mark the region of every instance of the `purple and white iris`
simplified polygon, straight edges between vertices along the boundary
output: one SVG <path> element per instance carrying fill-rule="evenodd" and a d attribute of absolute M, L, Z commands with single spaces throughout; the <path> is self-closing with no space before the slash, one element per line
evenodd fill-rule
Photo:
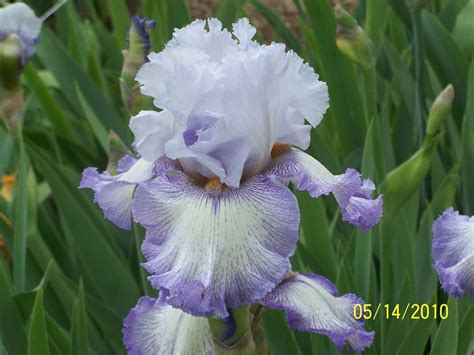
<path fill-rule="evenodd" d="M 452 208 L 448 208 L 434 223 L 433 228 L 432 254 L 434 261 L 434 267 L 438 273 L 440 282 L 443 289 L 448 293 L 454 297 L 460 297 L 467 293 L 474 298 L 474 216 L 467 216 L 461 215 Z"/>
<path fill-rule="evenodd" d="M 41 30 L 42 22 L 35 14 L 32 9 L 22 2 L 10 4 L 0 9 L 0 42 L 10 35 L 18 36 L 23 46 L 23 52 L 21 60 L 23 66 L 25 65 L 28 59 L 34 54 L 35 46 L 38 41 L 40 30 Z"/>
<path fill-rule="evenodd" d="M 143 111 L 131 119 L 130 127 L 135 136 L 134 146 L 141 159 L 123 158 L 118 175 L 100 174 L 94 169 L 85 169 L 81 186 L 95 190 L 95 199 L 107 218 L 123 228 L 130 228 L 132 219 L 146 228 L 146 236 L 142 249 L 147 261 L 144 266 L 151 274 L 150 281 L 160 292 L 159 301 L 143 297 L 125 320 L 124 337 L 128 351 L 133 354 L 191 353 L 193 349 L 201 349 L 200 353 L 213 353 L 212 340 L 204 316 L 229 317 L 229 309 L 257 303 L 287 311 L 289 322 L 294 329 L 327 334 L 340 348 L 345 344 L 358 352 L 372 343 L 373 334 L 365 331 L 362 324 L 352 318 L 352 304 L 362 301 L 352 295 L 337 296 L 335 286 L 321 276 L 288 274 L 291 268 L 289 257 L 295 252 L 300 218 L 297 202 L 287 185 L 291 181 L 297 189 L 308 191 L 312 197 L 333 194 L 341 209 L 343 220 L 367 231 L 381 219 L 383 198 L 372 199 L 374 184 L 369 180 L 362 180 L 359 173 L 351 169 L 340 175 L 333 175 L 319 162 L 302 151 L 310 145 L 310 129 L 320 123 L 329 105 L 327 87 L 309 65 L 282 44 L 260 45 L 252 40 L 256 31 L 246 19 L 240 19 L 229 33 L 217 19 L 195 21 L 175 33 L 162 52 L 150 54 L 137 76 L 143 94 L 153 97 L 155 106 L 162 111 Z"/>

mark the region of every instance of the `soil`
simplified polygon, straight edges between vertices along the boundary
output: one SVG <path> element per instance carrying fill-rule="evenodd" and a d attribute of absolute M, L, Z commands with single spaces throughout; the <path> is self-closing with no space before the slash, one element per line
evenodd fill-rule
<path fill-rule="evenodd" d="M 260 0 L 262 3 L 274 12 L 280 15 L 287 26 L 290 29 L 296 34 L 298 33 L 297 10 L 293 0 Z M 207 18 L 212 16 L 222 2 L 222 0 L 188 0 L 192 17 L 195 18 Z M 251 23 L 256 26 L 259 32 L 262 36 L 265 42 L 270 42 L 275 39 L 273 29 L 268 23 L 255 9 L 251 4 L 246 4 L 245 10 L 249 16 Z"/>

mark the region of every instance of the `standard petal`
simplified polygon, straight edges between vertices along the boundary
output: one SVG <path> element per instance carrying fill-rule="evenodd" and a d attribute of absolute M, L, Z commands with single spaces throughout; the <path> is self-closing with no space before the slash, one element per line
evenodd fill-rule
<path fill-rule="evenodd" d="M 104 213 L 105 217 L 122 229 L 131 229 L 131 204 L 136 185 L 150 179 L 154 176 L 174 168 L 177 164 L 167 159 L 163 158 L 153 163 L 148 162 L 143 159 L 138 160 L 131 157 L 125 157 L 119 162 L 119 167 L 122 172 L 118 175 L 112 176 L 107 172 L 99 174 L 95 168 L 88 168 L 84 170 L 81 182 L 79 188 L 91 188 L 94 192 L 94 202 L 98 203 Z"/>
<path fill-rule="evenodd" d="M 139 186 L 133 200 L 133 215 L 135 220 L 146 228 L 147 232 L 142 249 L 147 261 L 143 266 L 154 275 L 149 277 L 154 287 L 161 289 L 168 297 L 166 302 L 195 315 L 216 315 L 220 317 L 228 316 L 227 308 L 235 308 L 255 302 L 275 287 L 289 269 L 289 256 L 293 254 L 298 236 L 299 214 L 297 203 L 292 193 L 284 186 L 264 176 L 256 176 L 243 183 L 239 190 L 217 185 L 218 189 L 198 186 L 183 173 L 167 174 Z"/>
<path fill-rule="evenodd" d="M 467 293 L 474 297 L 474 216 L 469 217 L 461 215 L 456 211 L 449 207 L 434 223 L 433 228 L 432 255 L 434 260 L 434 266 L 438 273 L 441 285 L 445 291 L 455 297 L 460 297 Z"/>
<path fill-rule="evenodd" d="M 341 352 L 344 345 L 359 353 L 372 344 L 374 333 L 365 331 L 363 321 L 354 319 L 354 305 L 359 304 L 363 305 L 364 301 L 351 293 L 338 297 L 335 285 L 324 277 L 305 273 L 293 274 L 286 279 L 262 300 L 260 301 L 265 307 L 286 310 L 288 323 L 291 328 L 297 331 L 313 332 L 326 335 L 334 342 Z"/>
<path fill-rule="evenodd" d="M 383 212 L 383 204 L 382 195 L 380 195 L 374 200 L 371 196 L 375 188 L 374 184 L 368 179 L 362 181 L 358 172 L 353 169 L 347 169 L 346 174 L 334 175 L 328 170 L 318 161 L 309 155 L 297 149 L 288 149 L 275 158 L 267 169 L 266 174 L 276 176 L 293 183 L 297 189 L 308 191 L 312 197 L 317 197 L 333 193 L 341 209 L 343 220 L 352 224 L 364 231 L 368 231 L 372 227 L 379 222 Z"/>
<path fill-rule="evenodd" d="M 129 355 L 136 355 L 201 354 L 215 354 L 211 332 L 208 322 L 206 318 L 191 316 L 178 309 L 173 308 L 162 301 L 146 297 L 142 297 L 130 312 L 124 322 L 123 335 L 125 345 Z"/>
<path fill-rule="evenodd" d="M 134 146 L 137 152 L 146 160 L 152 162 L 160 158 L 164 153 L 166 142 L 173 137 L 175 120 L 173 115 L 168 111 L 165 110 L 160 112 L 152 111 L 142 111 L 131 119 L 129 126 L 133 133 L 135 138 L 134 142 Z"/>
<path fill-rule="evenodd" d="M 0 42 L 7 36 L 14 33 L 20 37 L 24 44 L 24 51 L 22 64 L 25 64 L 26 60 L 33 55 L 41 28 L 42 22 L 35 14 L 32 9 L 22 2 L 11 4 L 0 9 Z"/>
<path fill-rule="evenodd" d="M 190 24 L 181 29 L 177 29 L 173 34 L 173 39 L 166 45 L 172 48 L 187 48 L 206 53 L 212 61 L 219 61 L 227 55 L 237 51 L 237 45 L 236 41 L 232 39 L 230 32 L 226 29 L 222 27 L 222 23 L 214 17 L 206 20 L 197 19 Z"/>

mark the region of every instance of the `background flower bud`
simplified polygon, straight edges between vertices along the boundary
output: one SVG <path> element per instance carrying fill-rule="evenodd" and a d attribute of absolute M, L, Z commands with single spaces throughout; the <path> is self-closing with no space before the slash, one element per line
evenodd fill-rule
<path fill-rule="evenodd" d="M 0 42 L 0 81 L 4 90 L 11 91 L 16 89 L 19 87 L 23 49 L 24 45 L 20 37 L 15 34 L 9 34 L 4 40 Z"/>
<path fill-rule="evenodd" d="M 441 92 L 435 100 L 432 105 L 429 113 L 426 131 L 426 135 L 434 135 L 439 129 L 450 111 L 451 110 L 454 98 L 454 87 L 450 84 Z"/>
<path fill-rule="evenodd" d="M 384 213 L 388 215 L 394 215 L 421 185 L 430 168 L 434 151 L 442 136 L 441 133 L 433 137 L 427 136 L 421 148 L 417 151 L 407 160 L 389 173 L 383 182 L 380 189 L 384 195 Z"/>
<path fill-rule="evenodd" d="M 340 6 L 336 4 L 335 13 L 337 26 L 336 41 L 337 46 L 342 53 L 355 62 L 361 65 L 365 69 L 371 68 L 375 63 L 374 49 L 372 41 L 366 36 L 362 28 L 358 25 L 356 20 Z"/>
<path fill-rule="evenodd" d="M 136 113 L 146 104 L 147 100 L 142 96 L 135 80 L 135 76 L 140 68 L 146 61 L 151 47 L 150 36 L 151 31 L 155 28 L 156 22 L 145 17 L 133 16 L 131 25 L 127 34 L 127 48 L 123 52 L 124 61 L 120 83 L 122 98 L 132 113 Z"/>

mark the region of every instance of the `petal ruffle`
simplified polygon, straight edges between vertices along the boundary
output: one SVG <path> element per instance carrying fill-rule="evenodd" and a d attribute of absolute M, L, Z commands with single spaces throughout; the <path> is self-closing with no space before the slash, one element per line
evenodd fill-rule
<path fill-rule="evenodd" d="M 173 115 L 168 111 L 165 110 L 160 112 L 152 111 L 142 111 L 131 119 L 129 126 L 133 133 L 135 138 L 134 143 L 134 147 L 141 156 L 148 161 L 154 161 L 164 155 L 165 147 L 166 142 L 173 137 L 175 120 Z"/>
<path fill-rule="evenodd" d="M 348 169 L 344 174 L 338 175 L 334 175 L 318 161 L 309 155 L 297 149 L 292 148 L 285 151 L 273 160 L 266 171 L 266 175 L 274 175 L 279 177 L 286 181 L 291 181 L 298 190 L 307 190 L 312 197 L 316 197 L 333 193 L 341 209 L 343 220 L 352 224 L 364 231 L 368 231 L 372 227 L 379 222 L 383 212 L 383 204 L 382 195 L 380 195 L 374 200 L 371 196 L 375 188 L 374 184 L 368 179 L 362 181 L 358 172 L 353 169 Z"/>
<path fill-rule="evenodd" d="M 210 327 L 206 318 L 196 317 L 189 315 L 178 309 L 173 308 L 160 300 L 153 299 L 148 297 L 142 297 L 134 308 L 130 312 L 124 322 L 123 335 L 128 354 L 133 355 L 204 354 L 210 355 L 215 353 Z"/>
<path fill-rule="evenodd" d="M 100 206 L 104 213 L 105 217 L 121 228 L 126 229 L 131 229 L 131 204 L 136 185 L 150 179 L 154 176 L 176 167 L 176 163 L 167 159 L 163 158 L 154 163 L 150 163 L 142 159 L 138 160 L 126 155 L 118 164 L 120 173 L 112 177 L 108 172 L 98 173 L 97 168 L 88 168 L 84 170 L 79 188 L 90 188 L 95 192 L 94 201 Z"/>
<path fill-rule="evenodd" d="M 265 307 L 286 310 L 288 323 L 291 328 L 297 331 L 313 332 L 326 335 L 335 343 L 340 352 L 345 344 L 358 353 L 372 344 L 374 333 L 365 331 L 363 321 L 354 319 L 354 304 L 364 304 L 363 300 L 352 294 L 348 294 L 338 297 L 335 285 L 324 277 L 305 273 L 300 274 L 293 274 L 286 279 L 262 300 L 260 301 Z"/>
<path fill-rule="evenodd" d="M 289 269 L 289 256 L 293 254 L 298 236 L 299 210 L 293 194 L 284 186 L 264 176 L 256 176 L 243 183 L 239 189 L 224 187 L 216 190 L 198 186 L 183 173 L 167 174 L 139 186 L 133 200 L 133 217 L 148 230 L 142 249 L 147 261 L 144 265 L 147 270 L 154 274 L 150 279 L 154 287 L 161 289 L 166 296 L 168 303 L 194 315 L 216 315 L 220 317 L 228 316 L 227 308 L 235 308 L 257 301 L 275 287 Z"/>
<path fill-rule="evenodd" d="M 432 255 L 434 260 L 434 266 L 438 273 L 441 285 L 446 292 L 455 297 L 461 297 L 465 292 L 474 297 L 474 216 L 470 217 L 461 215 L 456 211 L 449 207 L 434 223 L 433 228 Z"/>

